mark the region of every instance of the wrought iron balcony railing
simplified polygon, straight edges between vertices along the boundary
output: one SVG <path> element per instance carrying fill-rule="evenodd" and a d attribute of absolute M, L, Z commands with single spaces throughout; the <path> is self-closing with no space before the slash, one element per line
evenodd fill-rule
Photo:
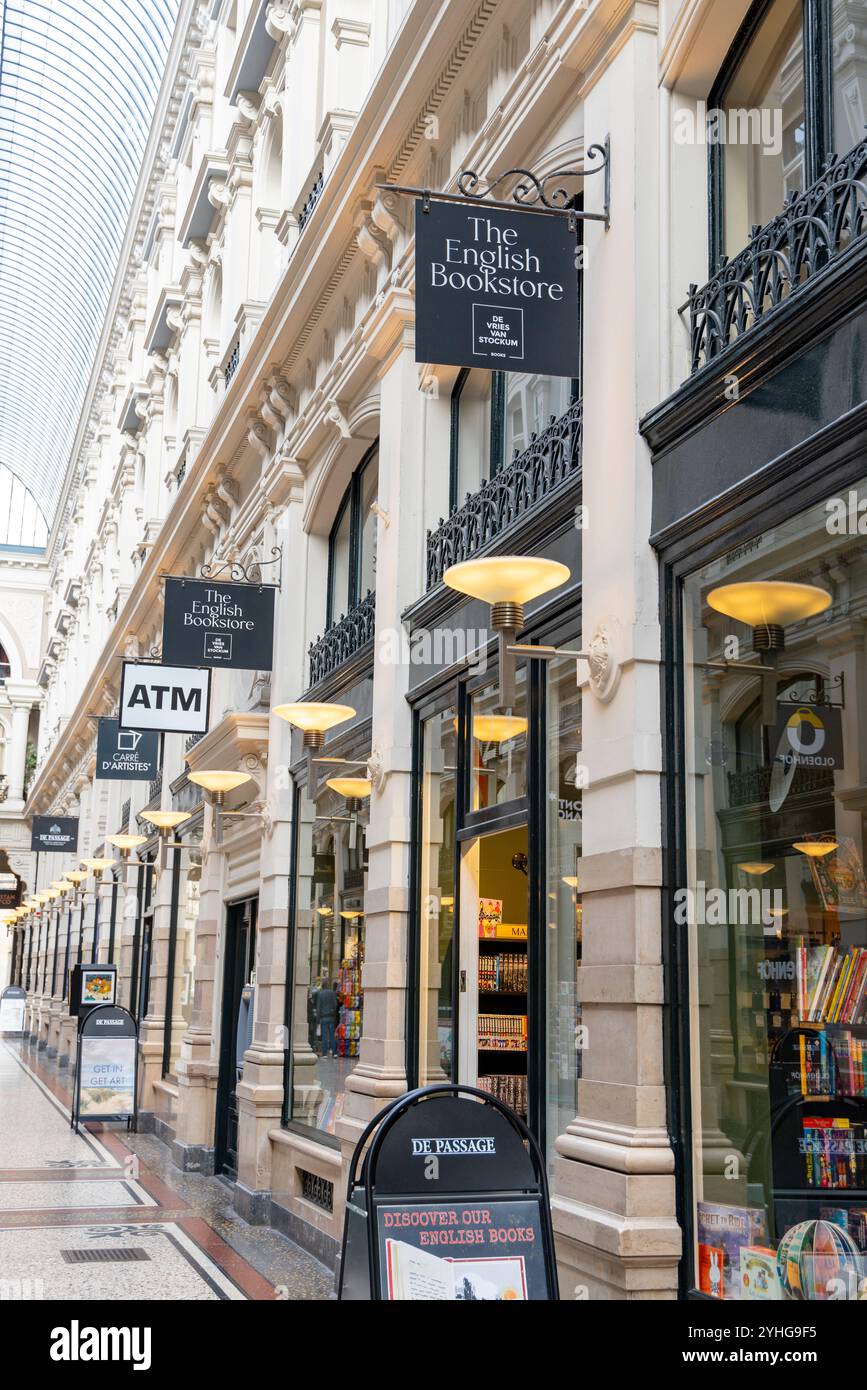
<path fill-rule="evenodd" d="M 470 558 L 528 512 L 562 483 L 579 477 L 581 466 L 582 432 L 582 402 L 577 399 L 561 417 L 552 417 L 551 422 L 540 434 L 532 436 L 529 446 L 475 492 L 467 495 L 464 505 L 446 519 L 441 518 L 437 530 L 427 533 L 427 588 L 431 589 L 442 580 L 444 571 L 451 565 Z"/>
<path fill-rule="evenodd" d="M 772 767 L 760 766 L 740 772 L 728 772 L 729 805 L 731 809 L 766 803 L 769 797 L 772 772 Z M 825 792 L 833 790 L 834 780 L 833 772 L 825 769 L 814 769 L 798 765 L 795 769 L 790 790 L 793 795 L 809 792 Z"/>
<path fill-rule="evenodd" d="M 231 353 L 224 370 L 224 385 L 228 387 L 238 367 L 240 360 L 240 340 L 236 340 Z"/>
<path fill-rule="evenodd" d="M 308 195 L 298 214 L 298 227 L 299 233 L 303 230 L 322 193 L 324 186 L 324 172 L 320 170 L 315 179 Z"/>
<path fill-rule="evenodd" d="M 315 642 L 309 646 L 310 674 L 310 687 L 314 686 L 355 655 L 369 643 L 373 641 L 375 616 L 375 595 L 369 590 L 364 599 L 333 625 Z"/>
<path fill-rule="evenodd" d="M 782 212 L 764 226 L 753 228 L 749 245 L 731 260 L 723 258 L 714 276 L 703 286 L 690 285 L 687 303 L 690 315 L 691 371 L 695 373 L 833 261 L 867 230 L 867 141 L 863 141 L 842 158 L 831 155 L 820 178 L 803 193 L 792 192 L 787 198 Z"/>

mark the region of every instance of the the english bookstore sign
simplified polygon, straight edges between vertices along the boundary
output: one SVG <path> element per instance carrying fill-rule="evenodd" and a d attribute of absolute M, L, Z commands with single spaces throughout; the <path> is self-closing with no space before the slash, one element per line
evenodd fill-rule
<path fill-rule="evenodd" d="M 211 672 L 207 669 L 142 662 L 123 662 L 118 721 L 119 728 L 141 731 L 152 730 L 163 732 L 206 733 L 208 728 Z"/>
<path fill-rule="evenodd" d="M 162 653 L 164 661 L 172 663 L 194 663 L 214 667 L 268 671 L 272 670 L 275 593 L 274 586 L 167 577 L 165 581 L 165 598 Z"/>
<path fill-rule="evenodd" d="M 112 718 L 101 718 L 98 725 L 96 778 L 106 780 L 150 781 L 156 777 L 158 768 L 158 737 L 155 732 L 130 729 L 120 729 L 117 720 Z"/>
<path fill-rule="evenodd" d="M 418 199 L 415 222 L 416 291 L 416 361 L 572 377 L 579 373 L 577 239 L 568 217 L 463 203 L 431 202 L 427 207 Z"/>
<path fill-rule="evenodd" d="M 78 849 L 79 818 L 44 816 L 37 816 L 32 818 L 31 839 L 31 851 L 39 852 L 58 853 L 74 852 Z"/>

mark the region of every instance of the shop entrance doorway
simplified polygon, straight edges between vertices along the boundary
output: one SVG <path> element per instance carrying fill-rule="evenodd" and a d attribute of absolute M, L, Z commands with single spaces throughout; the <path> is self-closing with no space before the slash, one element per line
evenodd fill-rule
<path fill-rule="evenodd" d="M 236 1179 L 238 1167 L 238 1123 L 237 1088 L 243 1070 L 243 1054 L 249 1042 L 249 1027 L 253 1014 L 255 982 L 255 954 L 258 899 L 253 898 L 227 906 L 225 936 L 219 1067 L 215 1135 L 215 1172 Z"/>
<path fill-rule="evenodd" d="M 526 1120 L 530 1114 L 528 1061 L 531 1032 L 528 1026 L 529 980 L 529 869 L 527 824 L 475 837 L 463 844 L 460 863 L 460 883 L 458 1075 L 461 1081 L 487 1091 L 511 1106 Z"/>

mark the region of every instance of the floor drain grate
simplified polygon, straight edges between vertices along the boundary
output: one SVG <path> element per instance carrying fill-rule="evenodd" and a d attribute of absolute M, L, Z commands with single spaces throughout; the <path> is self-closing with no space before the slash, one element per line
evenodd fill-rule
<path fill-rule="evenodd" d="M 151 1260 L 151 1256 L 142 1248 L 130 1247 L 132 1248 L 98 1248 L 62 1249 L 60 1253 L 64 1261 L 69 1264 L 112 1263 L 127 1263 Z"/>

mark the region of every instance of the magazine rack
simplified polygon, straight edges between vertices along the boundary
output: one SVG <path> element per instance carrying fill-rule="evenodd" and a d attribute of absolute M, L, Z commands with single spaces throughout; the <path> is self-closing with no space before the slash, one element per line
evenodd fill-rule
<path fill-rule="evenodd" d="M 516 1112 L 486 1092 L 459 1084 L 437 1084 L 414 1090 L 398 1098 L 371 1121 L 360 1138 L 350 1162 L 337 1296 L 342 1302 L 445 1299 L 487 1301 L 553 1301 L 559 1298 L 548 1190 L 543 1157 L 536 1141 Z"/>

